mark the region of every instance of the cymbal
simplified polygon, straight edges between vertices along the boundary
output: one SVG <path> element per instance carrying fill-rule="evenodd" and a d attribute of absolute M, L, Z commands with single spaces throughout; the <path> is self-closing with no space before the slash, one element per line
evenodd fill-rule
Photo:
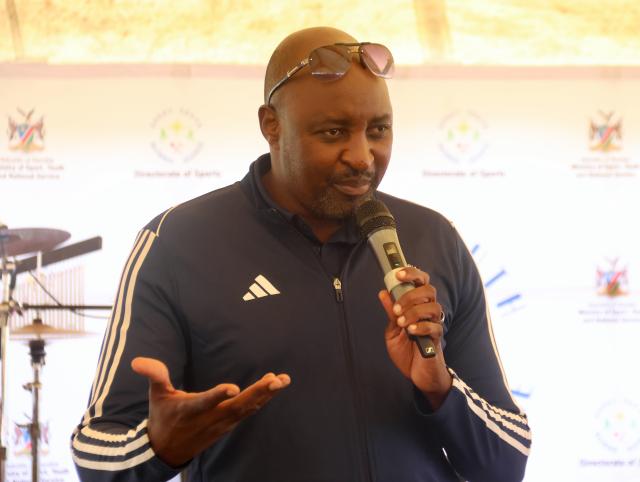
<path fill-rule="evenodd" d="M 70 237 L 68 232 L 56 229 L 42 228 L 30 228 L 8 229 L 5 227 L 0 229 L 0 256 L 13 256 L 40 251 L 47 252 Z"/>
<path fill-rule="evenodd" d="M 82 331 L 59 328 L 43 323 L 41 319 L 38 318 L 34 319 L 32 324 L 23 326 L 12 330 L 10 330 L 10 338 L 16 340 L 24 340 L 39 339 L 39 338 L 47 340 L 80 337 L 88 336 L 90 334 Z"/>

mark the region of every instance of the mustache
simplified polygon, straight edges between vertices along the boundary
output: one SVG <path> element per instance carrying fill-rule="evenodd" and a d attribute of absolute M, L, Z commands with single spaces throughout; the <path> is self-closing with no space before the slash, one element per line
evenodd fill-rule
<path fill-rule="evenodd" d="M 330 182 L 340 184 L 346 183 L 359 185 L 369 183 L 376 184 L 376 174 L 374 169 L 363 172 L 351 169 L 347 172 L 336 174 L 330 177 Z"/>

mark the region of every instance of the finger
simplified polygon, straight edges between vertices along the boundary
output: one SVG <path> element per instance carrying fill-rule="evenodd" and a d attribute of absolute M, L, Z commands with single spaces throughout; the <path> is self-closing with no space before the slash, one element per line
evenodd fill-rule
<path fill-rule="evenodd" d="M 408 309 L 415 306 L 427 303 L 432 303 L 436 300 L 437 294 L 436 288 L 431 285 L 424 285 L 408 291 L 397 300 L 393 308 L 393 312 L 398 316 L 404 313 Z"/>
<path fill-rule="evenodd" d="M 291 380 L 288 374 L 284 374 L 276 375 L 272 373 L 266 373 L 258 383 L 258 386 L 272 392 L 284 388 L 289 385 Z"/>
<path fill-rule="evenodd" d="M 269 383 L 268 388 L 270 391 L 274 392 L 278 390 L 282 389 L 288 386 L 291 382 L 289 375 L 285 374 L 281 374 L 277 376 Z"/>
<path fill-rule="evenodd" d="M 385 290 L 381 290 L 378 294 L 379 299 L 387 315 L 388 319 L 388 323 L 386 329 L 387 333 L 395 337 L 395 331 L 398 330 L 397 323 L 397 317 L 393 311 L 394 304 L 389 292 Z"/>
<path fill-rule="evenodd" d="M 413 306 L 405 310 L 402 315 L 398 316 L 397 321 L 398 326 L 405 327 L 413 323 L 420 321 L 428 321 L 440 323 L 442 312 L 442 308 L 440 304 L 436 303 L 426 303 Z"/>
<path fill-rule="evenodd" d="M 195 411 L 204 411 L 217 406 L 224 401 L 236 396 L 241 392 L 238 386 L 234 384 L 224 383 L 225 384 L 220 384 L 204 392 L 194 394 L 191 399 L 192 407 Z"/>
<path fill-rule="evenodd" d="M 274 397 L 277 392 L 286 387 L 290 382 L 289 375 L 283 374 L 277 376 L 272 373 L 268 373 L 256 382 L 242 391 L 236 396 L 223 403 L 234 415 L 238 421 L 254 413 L 258 410 L 272 398 Z"/>
<path fill-rule="evenodd" d="M 427 336 L 431 337 L 435 341 L 443 336 L 443 328 L 441 324 L 429 321 L 420 321 L 415 323 L 408 325 L 407 330 L 411 335 L 422 336 Z"/>
<path fill-rule="evenodd" d="M 388 291 L 382 289 L 378 294 L 379 299 L 388 317 L 389 321 L 395 323 L 396 317 L 395 313 L 393 311 L 393 307 L 394 303 Z"/>
<path fill-rule="evenodd" d="M 267 390 L 273 391 L 277 390 L 286 386 L 291 382 L 291 378 L 285 373 L 276 376 L 276 374 L 270 372 L 263 375 L 261 379 L 257 383 L 261 386 L 265 386 Z"/>
<path fill-rule="evenodd" d="M 149 379 L 150 387 L 167 391 L 173 391 L 175 390 L 171 382 L 168 370 L 165 364 L 157 359 L 142 357 L 137 357 L 132 360 L 131 365 L 132 369 L 138 374 L 143 376 Z"/>
<path fill-rule="evenodd" d="M 413 282 L 417 286 L 427 285 L 429 283 L 430 277 L 427 273 L 413 266 L 408 266 L 403 269 L 398 271 L 396 274 L 397 279 L 404 282 Z"/>

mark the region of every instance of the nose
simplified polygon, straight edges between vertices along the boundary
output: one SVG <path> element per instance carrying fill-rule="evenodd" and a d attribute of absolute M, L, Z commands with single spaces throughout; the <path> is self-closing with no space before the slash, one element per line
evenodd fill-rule
<path fill-rule="evenodd" d="M 360 171 L 367 171 L 373 163 L 374 157 L 369 140 L 365 132 L 354 133 L 350 136 L 349 141 L 342 155 L 342 161 L 347 164 L 355 170 Z"/>

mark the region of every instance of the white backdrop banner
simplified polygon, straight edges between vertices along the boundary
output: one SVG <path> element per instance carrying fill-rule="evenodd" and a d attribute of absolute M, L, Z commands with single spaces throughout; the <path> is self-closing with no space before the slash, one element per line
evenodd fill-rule
<path fill-rule="evenodd" d="M 640 358 L 636 340 L 640 339 L 640 232 L 632 212 L 640 203 L 640 69 L 503 68 L 404 69 L 389 83 L 394 111 L 394 154 L 381 190 L 439 210 L 455 223 L 478 262 L 489 297 L 496 336 L 512 390 L 529 414 L 534 440 L 526 481 L 620 482 L 640 480 L 640 388 L 635 381 Z M 103 250 L 44 270 L 44 275 L 66 270 L 82 271 L 84 303 L 109 304 L 113 300 L 120 272 L 138 229 L 165 208 L 240 179 L 252 161 L 268 149 L 258 129 L 257 108 L 262 100 L 262 68 L 129 66 L 63 67 L 0 64 L 0 113 L 6 128 L 0 129 L 0 191 L 4 201 L 0 220 L 10 227 L 53 227 L 71 232 L 70 243 L 98 235 L 103 236 Z M 48 343 L 42 393 L 42 481 L 77 481 L 69 450 L 69 437 L 85 408 L 106 320 L 86 318 L 83 325 L 93 336 Z M 7 357 L 10 374 L 5 432 L 9 441 L 9 481 L 30 481 L 29 435 L 24 428 L 31 410 L 31 396 L 21 386 L 32 378 L 28 352 L 21 342 L 12 341 Z M 34 302 L 38 288 L 23 274 L 23 302 Z"/>

